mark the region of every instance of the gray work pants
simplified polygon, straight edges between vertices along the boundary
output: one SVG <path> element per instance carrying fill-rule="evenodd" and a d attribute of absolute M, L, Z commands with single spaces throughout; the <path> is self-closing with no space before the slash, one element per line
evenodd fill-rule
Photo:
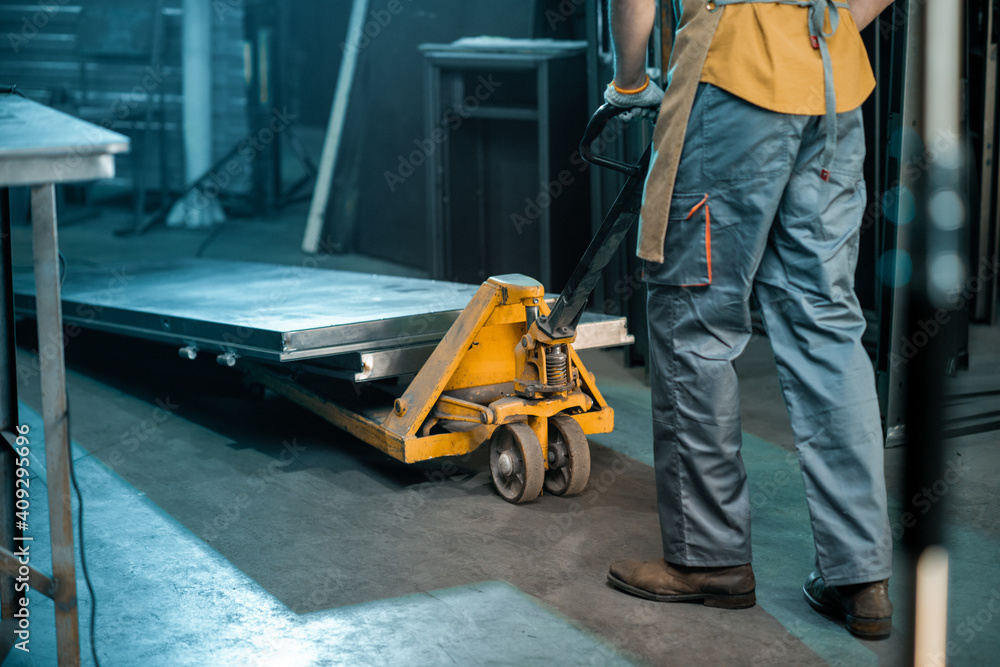
<path fill-rule="evenodd" d="M 819 161 L 825 140 L 823 116 L 782 115 L 759 108 L 709 84 L 701 84 L 695 98 L 672 200 L 663 264 L 646 263 L 657 489 L 665 559 L 687 566 L 727 566 L 751 562 L 750 499 L 741 450 L 739 391 L 734 362 L 751 339 L 749 300 L 753 293 L 761 305 L 793 431 L 813 528 L 817 568 L 831 586 L 885 579 L 891 574 L 891 546 L 883 469 L 883 443 L 872 365 L 860 341 L 866 324 L 853 289 L 859 234 L 866 197 L 862 173 L 865 145 L 860 109 L 838 115 L 838 146 L 828 182 L 822 179 Z"/>

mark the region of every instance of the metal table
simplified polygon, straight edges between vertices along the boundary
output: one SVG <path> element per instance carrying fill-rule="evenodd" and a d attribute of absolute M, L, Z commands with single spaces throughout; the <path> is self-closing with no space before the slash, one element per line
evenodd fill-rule
<path fill-rule="evenodd" d="M 70 459 L 59 272 L 59 258 L 54 184 L 109 178 L 114 175 L 114 155 L 129 150 L 128 138 L 12 94 L 0 94 L 0 187 L 31 186 L 34 268 L 38 338 L 46 353 L 39 355 L 53 561 L 51 578 L 30 565 L 29 586 L 54 599 L 59 665 L 80 665 L 79 635 L 70 488 Z M 16 359 L 14 349 L 11 258 L 9 239 L 9 216 L 5 211 L 0 252 L 0 271 L 4 277 L 0 302 L 4 320 L 0 353 L 0 429 L 6 442 L 0 453 L 0 473 L 4 481 L 0 502 L 0 570 L 4 575 L 0 584 L 3 617 L 10 617 L 19 609 L 16 600 L 12 578 L 23 564 L 14 556 L 14 548 L 32 544 L 15 523 L 15 447 L 17 436 Z"/>

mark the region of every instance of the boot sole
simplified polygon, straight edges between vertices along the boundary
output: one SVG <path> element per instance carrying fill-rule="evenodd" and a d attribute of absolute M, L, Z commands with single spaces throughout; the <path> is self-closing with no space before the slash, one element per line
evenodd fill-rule
<path fill-rule="evenodd" d="M 891 617 L 883 618 L 866 618 L 856 617 L 846 613 L 844 609 L 826 605 L 812 597 L 803 586 L 803 592 L 807 602 L 815 610 L 827 616 L 844 622 L 845 628 L 853 635 L 866 639 L 884 639 L 890 636 L 892 624 Z"/>
<path fill-rule="evenodd" d="M 654 593 L 628 584 L 610 574 L 607 580 L 616 588 L 641 598 L 659 602 L 672 602 L 701 601 L 705 606 L 728 609 L 743 609 L 752 607 L 756 605 L 755 589 L 748 593 L 735 595 L 724 595 L 704 593 L 678 594 L 667 595 Z"/>

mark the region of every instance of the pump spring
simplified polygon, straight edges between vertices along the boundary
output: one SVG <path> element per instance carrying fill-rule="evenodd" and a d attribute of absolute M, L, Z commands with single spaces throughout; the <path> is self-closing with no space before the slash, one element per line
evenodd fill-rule
<path fill-rule="evenodd" d="M 550 348 L 546 351 L 546 364 L 547 384 L 551 386 L 563 386 L 569 383 L 569 359 L 565 345 L 558 345 Z"/>

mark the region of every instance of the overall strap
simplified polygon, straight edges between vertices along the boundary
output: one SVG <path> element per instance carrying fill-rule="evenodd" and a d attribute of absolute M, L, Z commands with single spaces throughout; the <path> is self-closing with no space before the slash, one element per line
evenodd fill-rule
<path fill-rule="evenodd" d="M 820 51 L 824 75 L 826 134 L 824 151 L 821 156 L 821 174 L 824 181 L 829 179 L 829 171 L 836 150 L 837 128 L 836 102 L 831 59 L 826 41 L 835 34 L 839 25 L 839 9 L 849 9 L 847 2 L 836 0 L 709 0 L 708 5 L 709 11 L 715 11 L 715 7 L 734 4 L 764 3 L 793 5 L 809 8 L 808 16 L 810 39 L 813 48 Z M 825 20 L 828 9 L 830 18 L 830 33 L 825 32 Z"/>

